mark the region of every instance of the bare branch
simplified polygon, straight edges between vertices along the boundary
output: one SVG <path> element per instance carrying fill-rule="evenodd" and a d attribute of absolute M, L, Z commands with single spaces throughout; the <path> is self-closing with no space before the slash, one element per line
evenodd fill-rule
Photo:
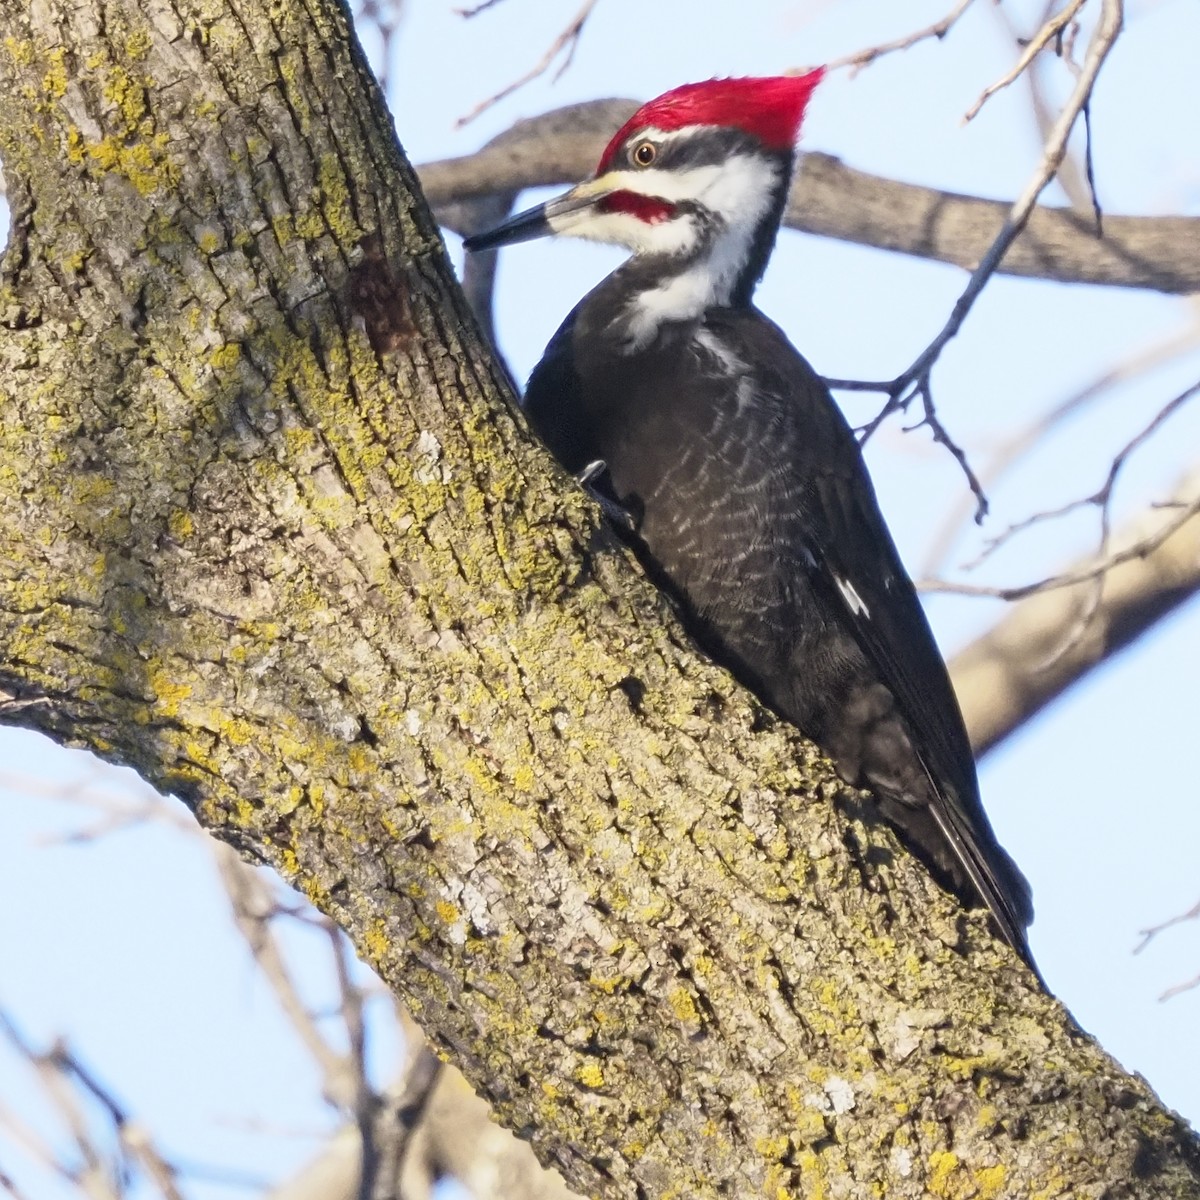
<path fill-rule="evenodd" d="M 1158 998 L 1161 1003 L 1175 996 L 1194 989 L 1200 986 L 1200 974 L 1198 974 L 1191 979 L 1181 983 L 1173 985 L 1164 991 Z"/>
<path fill-rule="evenodd" d="M 14 1180 L 0 1168 L 0 1187 L 10 1196 L 15 1200 L 27 1200 L 26 1194 L 21 1191 L 17 1186 Z"/>
<path fill-rule="evenodd" d="M 503 1 L 501 0 L 481 0 L 481 2 L 469 7 L 454 9 L 455 14 L 466 19 L 472 19 Z"/>
<path fill-rule="evenodd" d="M 407 0 L 359 0 L 355 13 L 356 26 L 361 22 L 373 23 L 380 37 L 377 77 L 380 88 L 386 96 L 389 89 L 389 76 L 395 37 L 402 18 Z"/>
<path fill-rule="evenodd" d="M 864 445 L 891 414 L 907 411 L 913 399 L 920 397 L 923 417 L 909 429 L 925 427 L 930 429 L 934 442 L 945 447 L 959 466 L 975 499 L 975 520 L 981 523 L 988 510 L 989 504 L 981 484 L 964 451 L 949 433 L 937 414 L 928 374 L 910 382 L 905 375 L 891 381 L 881 382 L 825 378 L 826 385 L 834 390 L 865 391 L 882 392 L 888 394 L 888 401 L 870 421 L 856 429 L 860 445 Z"/>
<path fill-rule="evenodd" d="M 989 503 L 983 488 L 963 449 L 949 434 L 936 412 L 929 379 L 925 377 L 918 390 L 922 401 L 923 417 L 916 427 L 924 426 L 930 429 L 934 441 L 947 449 L 958 465 L 976 502 L 975 519 L 980 522 L 988 511 Z"/>
<path fill-rule="evenodd" d="M 1069 0 L 1064 9 L 1050 17 L 1036 34 L 1028 42 L 1014 67 L 998 80 L 987 87 L 963 117 L 964 123 L 972 120 L 990 97 L 1019 78 L 1051 39 L 1057 38 L 1066 26 L 1076 15 L 1088 0 Z"/>
<path fill-rule="evenodd" d="M 417 1190 L 429 1190 L 438 1173 L 428 1162 L 421 1162 L 421 1146 L 427 1144 L 426 1129 L 433 1098 L 449 1069 L 429 1049 L 423 1034 L 410 1019 L 405 1024 L 409 1053 L 409 1059 L 400 1087 L 393 1089 L 389 1111 L 382 1113 L 376 1135 L 385 1146 L 386 1164 L 384 1177 L 397 1183 L 401 1194 L 408 1196 Z"/>
<path fill-rule="evenodd" d="M 24 1118 L 13 1112 L 4 1104 L 0 1102 L 0 1126 L 6 1129 L 16 1143 L 23 1147 L 28 1154 L 46 1168 L 70 1183 L 75 1183 L 77 1172 L 62 1161 L 53 1148 Z M 11 1024 L 5 1014 L 0 1013 L 0 1026 L 6 1025 L 11 1029 Z M 5 1178 L 5 1186 L 16 1195 L 15 1185 Z M 23 1056 L 29 1059 L 29 1053 L 23 1049 Z"/>
<path fill-rule="evenodd" d="M 116 1200 L 128 1190 L 128 1176 L 133 1165 L 137 1164 L 165 1200 L 184 1200 L 175 1182 L 178 1172 L 156 1148 L 146 1129 L 130 1118 L 125 1109 L 60 1039 L 47 1051 L 37 1051 L 25 1040 L 9 1016 L 0 1010 L 0 1032 L 35 1072 L 46 1094 L 66 1126 L 81 1162 L 71 1166 L 21 1120 L 1 1111 L 4 1122 L 41 1161 L 95 1200 Z M 80 1090 L 99 1104 L 116 1133 L 120 1156 L 114 1161 L 97 1146 L 78 1095 Z"/>
<path fill-rule="evenodd" d="M 1133 954 L 1141 953 L 1155 937 L 1170 928 L 1189 921 L 1200 919 L 1200 902 L 1197 902 L 1193 907 L 1157 925 L 1141 930 L 1142 941 L 1134 948 Z M 1192 978 L 1170 986 L 1157 998 L 1163 1002 L 1183 993 L 1200 987 L 1200 973 Z"/>
<path fill-rule="evenodd" d="M 118 1133 L 122 1147 L 130 1157 L 140 1162 L 146 1173 L 158 1188 L 165 1200 L 183 1200 L 175 1183 L 176 1171 L 157 1150 L 146 1129 L 141 1125 L 131 1120 L 123 1108 L 112 1095 L 63 1043 L 59 1042 L 52 1049 L 48 1057 L 60 1070 L 73 1076 L 91 1096 L 97 1100 L 106 1111 Z"/>
<path fill-rule="evenodd" d="M 1126 358 L 1108 367 L 1086 385 L 1056 405 L 1042 416 L 1001 443 L 979 474 L 984 488 L 993 487 L 1030 452 L 1069 418 L 1078 416 L 1086 407 L 1106 394 L 1112 387 L 1138 377 L 1196 348 L 1200 343 L 1200 319 L 1194 318 L 1186 327 L 1135 351 Z M 969 506 L 965 500 L 956 503 L 932 541 L 921 573 L 925 578 L 941 574 L 959 531 L 968 516 Z"/>
<path fill-rule="evenodd" d="M 272 987 L 286 1016 L 324 1074 L 324 1092 L 329 1101 L 346 1111 L 353 1112 L 356 1090 L 346 1058 L 326 1041 L 315 1018 L 303 1003 L 280 949 L 269 927 L 269 921 L 278 910 L 270 891 L 254 870 L 241 862 L 232 850 L 220 845 L 216 854 L 219 870 L 232 906 L 236 925 L 246 941 L 257 964 Z"/>
<path fill-rule="evenodd" d="M 1142 940 L 1135 948 L 1133 953 L 1137 954 L 1142 952 L 1156 936 L 1168 929 L 1186 922 L 1200 919 L 1200 900 L 1193 907 L 1157 925 L 1145 928 L 1140 931 Z"/>
<path fill-rule="evenodd" d="M 1122 0 L 1103 0 L 1101 18 L 1093 35 L 1086 59 L 1075 88 L 1052 129 L 1045 145 L 1041 163 L 1022 193 L 1014 203 L 1004 225 L 972 275 L 944 327 L 910 367 L 887 385 L 888 402 L 872 427 L 892 412 L 902 410 L 913 395 L 928 393 L 931 370 L 950 341 L 956 336 L 977 299 L 1027 222 L 1041 193 L 1053 177 L 1065 153 L 1068 139 L 1076 121 L 1090 97 L 1095 81 L 1122 29 Z M 977 521 L 986 510 L 986 501 L 977 491 Z"/>
<path fill-rule="evenodd" d="M 896 39 L 865 48 L 851 54 L 832 60 L 826 64 L 827 71 L 850 66 L 852 77 L 860 70 L 882 56 L 898 51 L 906 50 L 919 43 L 930 38 L 943 39 L 974 0 L 959 0 L 951 12 L 933 24 Z"/>
<path fill-rule="evenodd" d="M 925 414 L 921 423 L 930 427 L 937 442 L 947 446 L 963 470 L 976 501 L 975 520 L 982 523 L 989 504 L 961 449 L 952 441 L 936 414 L 931 387 L 931 371 L 947 345 L 957 335 L 974 304 L 1029 219 L 1039 196 L 1054 176 L 1065 155 L 1067 142 L 1076 119 L 1087 106 L 1097 75 L 1122 29 L 1122 0 L 1103 0 L 1102 13 L 1074 90 L 1048 137 L 1040 166 L 1010 210 L 1005 223 L 974 272 L 941 331 L 903 374 L 885 383 L 857 381 L 827 381 L 831 387 L 884 392 L 888 399 L 875 418 L 860 430 L 860 442 L 865 443 L 887 417 L 907 410 L 912 400 L 920 396 Z"/>
<path fill-rule="evenodd" d="M 1057 697 L 1200 591 L 1200 471 L 1195 471 L 1175 488 L 1169 505 L 1152 508 L 1114 537 L 1115 552 L 1101 565 L 1090 559 L 1063 572 L 1055 578 L 1074 582 L 1028 597 L 991 630 L 952 658 L 949 665 L 977 757 L 982 757 Z M 1081 614 L 1091 603 L 1089 583 L 1099 570 L 1105 573 L 1103 598 L 1090 614 L 1083 635 L 1077 634 Z M 1060 650 L 1069 641 L 1069 652 Z"/>
<path fill-rule="evenodd" d="M 565 28 L 555 39 L 539 61 L 527 72 L 492 96 L 482 101 L 456 122 L 456 127 L 460 128 L 471 122 L 485 111 L 546 72 L 560 55 L 564 57 L 555 78 L 561 77 L 573 59 L 576 47 L 584 26 L 598 0 L 584 0 L 583 4 Z M 474 16 L 491 4 L 485 3 L 472 11 L 463 13 L 464 16 Z"/>
<path fill-rule="evenodd" d="M 974 269 L 980 262 L 1012 208 L 1005 202 L 965 196 L 887 179 L 851 168 L 827 154 L 804 153 L 789 198 L 784 224 L 793 229 Z M 1067 282 L 1147 289 L 1175 295 L 1200 292 L 1200 217 L 1106 216 L 1103 239 L 1097 235 L 1093 220 L 1071 209 L 1036 207 L 997 267 L 997 273 Z M 419 170 L 423 189 L 443 220 L 443 206 L 469 198 L 577 182 L 591 172 L 611 134 L 638 106 L 633 100 L 602 100 L 564 107 L 519 123 L 473 155 L 426 164 Z M 451 220 L 448 227 L 465 232 Z"/>
<path fill-rule="evenodd" d="M 1040 143 L 1045 144 L 1055 117 L 1055 111 L 1043 85 L 1043 72 L 1040 68 L 1047 64 L 1045 57 L 1039 57 L 1032 62 L 1024 74 L 1029 93 L 1032 112 Z M 1071 205 L 1081 211 L 1089 205 L 1085 175 L 1069 150 L 1058 170 L 1057 180 L 1067 196 Z M 1010 42 L 1019 48 L 1027 44 L 1028 39 L 1019 34 L 1013 15 L 1003 5 L 992 5 L 991 10 Z M 1050 18 L 1056 0 L 1045 0 L 1041 17 L 1043 23 Z"/>
<path fill-rule="evenodd" d="M 498 256 L 498 250 L 487 250 L 467 255 L 462 267 L 461 282 L 463 290 L 482 330 L 491 342 L 498 359 L 503 361 L 495 334 L 493 302 Z M 496 195 L 469 200 L 450 206 L 443 210 L 444 223 L 467 235 L 498 225 L 511 211 L 517 193 L 497 193 Z"/>
<path fill-rule="evenodd" d="M 353 980 L 353 953 L 345 936 L 331 922 L 323 922 L 329 941 L 341 998 L 340 1013 L 348 1034 L 349 1044 L 348 1065 L 353 1094 L 350 1112 L 359 1133 L 361 1161 L 359 1192 L 359 1200 L 374 1200 L 377 1194 L 381 1156 L 376 1137 L 378 1098 L 368 1079 L 363 993 Z"/>
<path fill-rule="evenodd" d="M 205 836 L 194 820 L 181 808 L 165 803 L 160 795 L 147 785 L 108 765 L 97 762 L 85 777 L 67 781 L 51 781 L 25 774 L 0 771 L 0 786 L 26 795 L 72 805 L 99 814 L 95 823 L 44 839 L 42 845 L 77 845 L 132 828 L 151 820 L 169 823 L 176 831 L 199 837 Z"/>
<path fill-rule="evenodd" d="M 0 1032 L 33 1070 L 48 1100 L 63 1121 L 79 1158 L 79 1164 L 68 1164 L 65 1159 L 52 1152 L 42 1154 L 42 1159 L 58 1173 L 76 1185 L 92 1200 L 118 1200 L 120 1192 L 118 1169 L 97 1146 L 89 1130 L 77 1096 L 51 1055 L 37 1051 L 22 1035 L 6 1012 L 0 1011 Z M 36 1144 L 38 1140 L 35 1135 L 27 1144 Z"/>
<path fill-rule="evenodd" d="M 1123 469 L 1132 454 L 1151 437 L 1175 413 L 1200 392 L 1200 381 L 1168 401 L 1141 430 L 1122 447 L 1112 459 L 1104 480 L 1094 493 L 1072 500 L 1055 508 L 1040 511 L 1012 524 L 998 535 L 990 539 L 981 554 L 966 567 L 973 570 L 1017 534 L 1044 522 L 1057 519 L 1091 505 L 1098 510 L 1100 519 L 1100 534 L 1095 560 L 1102 563 L 1108 559 L 1111 517 L 1111 505 L 1116 484 Z M 988 592 L 1012 599 L 1055 585 L 1055 575 L 1036 585 L 1024 585 L 1012 595 L 1007 594 L 1011 589 Z M 944 585 L 931 581 L 927 585 L 930 590 L 958 590 L 955 584 Z"/>
<path fill-rule="evenodd" d="M 1090 565 L 1059 574 L 1047 576 L 1037 581 L 1013 587 L 978 585 L 942 580 L 924 580 L 918 585 L 923 591 L 970 596 L 986 596 L 1008 600 L 1020 600 L 1041 592 L 1067 587 L 1097 579 L 1118 566 L 1135 559 L 1144 557 L 1160 547 L 1166 539 L 1185 526 L 1200 509 L 1200 499 L 1188 505 L 1175 510 L 1171 520 L 1155 535 L 1147 537 L 1137 544 L 1092 561 Z"/>

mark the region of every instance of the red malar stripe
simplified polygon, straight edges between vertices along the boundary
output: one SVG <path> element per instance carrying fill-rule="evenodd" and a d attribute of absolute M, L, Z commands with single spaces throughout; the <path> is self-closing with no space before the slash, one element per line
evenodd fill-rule
<path fill-rule="evenodd" d="M 675 206 L 667 201 L 628 190 L 620 190 L 605 196 L 598 205 L 601 211 L 611 213 L 627 213 L 649 224 L 654 224 L 670 218 L 675 214 Z"/>

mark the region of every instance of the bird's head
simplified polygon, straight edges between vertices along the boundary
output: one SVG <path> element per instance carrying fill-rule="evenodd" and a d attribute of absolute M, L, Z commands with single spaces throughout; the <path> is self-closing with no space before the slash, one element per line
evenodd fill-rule
<path fill-rule="evenodd" d="M 757 244 L 765 240 L 763 263 L 780 217 L 794 159 L 794 147 L 807 104 L 824 71 L 818 69 L 799 76 L 723 79 L 681 86 L 643 105 L 609 141 L 594 176 L 561 196 L 523 212 L 491 230 L 465 240 L 467 250 L 478 251 L 555 233 L 623 245 L 636 254 L 688 259 L 706 251 L 741 260 L 733 270 L 744 272 Z"/>

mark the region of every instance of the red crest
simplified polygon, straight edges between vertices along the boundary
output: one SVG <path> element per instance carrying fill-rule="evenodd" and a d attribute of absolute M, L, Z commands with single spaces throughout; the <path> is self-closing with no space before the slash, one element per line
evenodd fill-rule
<path fill-rule="evenodd" d="M 666 132 L 693 125 L 704 125 L 737 128 L 755 137 L 771 150 L 787 150 L 794 145 L 811 94 L 824 75 L 824 68 L 818 68 L 803 75 L 720 79 L 680 86 L 643 105 L 616 134 L 605 149 L 596 174 L 602 174 L 609 169 L 618 149 L 634 130 L 651 127 Z"/>

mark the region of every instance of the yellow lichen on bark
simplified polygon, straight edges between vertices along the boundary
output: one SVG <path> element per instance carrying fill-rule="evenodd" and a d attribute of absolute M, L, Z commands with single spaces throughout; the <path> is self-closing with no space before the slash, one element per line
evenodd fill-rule
<path fill-rule="evenodd" d="M 568 489 L 524 431 L 473 327 L 336 5 L 240 4 L 240 25 L 216 0 L 188 13 L 109 0 L 109 37 L 97 45 L 82 4 L 54 5 L 54 37 L 17 0 L 0 0 L 9 33 L 0 50 L 0 149 L 25 220 L 0 293 L 0 685 L 38 702 L 20 711 L 51 734 L 131 763 L 245 852 L 266 861 L 339 922 L 436 1040 L 588 1192 L 669 1196 L 1000 1195 L 1111 1182 L 1152 1141 L 1164 1165 L 1159 1197 L 1188 1172 L 1185 1137 L 1144 1091 L 1089 1045 L 1001 947 L 902 854 L 865 799 L 840 787 L 822 759 L 698 656 L 581 492 Z"/>

